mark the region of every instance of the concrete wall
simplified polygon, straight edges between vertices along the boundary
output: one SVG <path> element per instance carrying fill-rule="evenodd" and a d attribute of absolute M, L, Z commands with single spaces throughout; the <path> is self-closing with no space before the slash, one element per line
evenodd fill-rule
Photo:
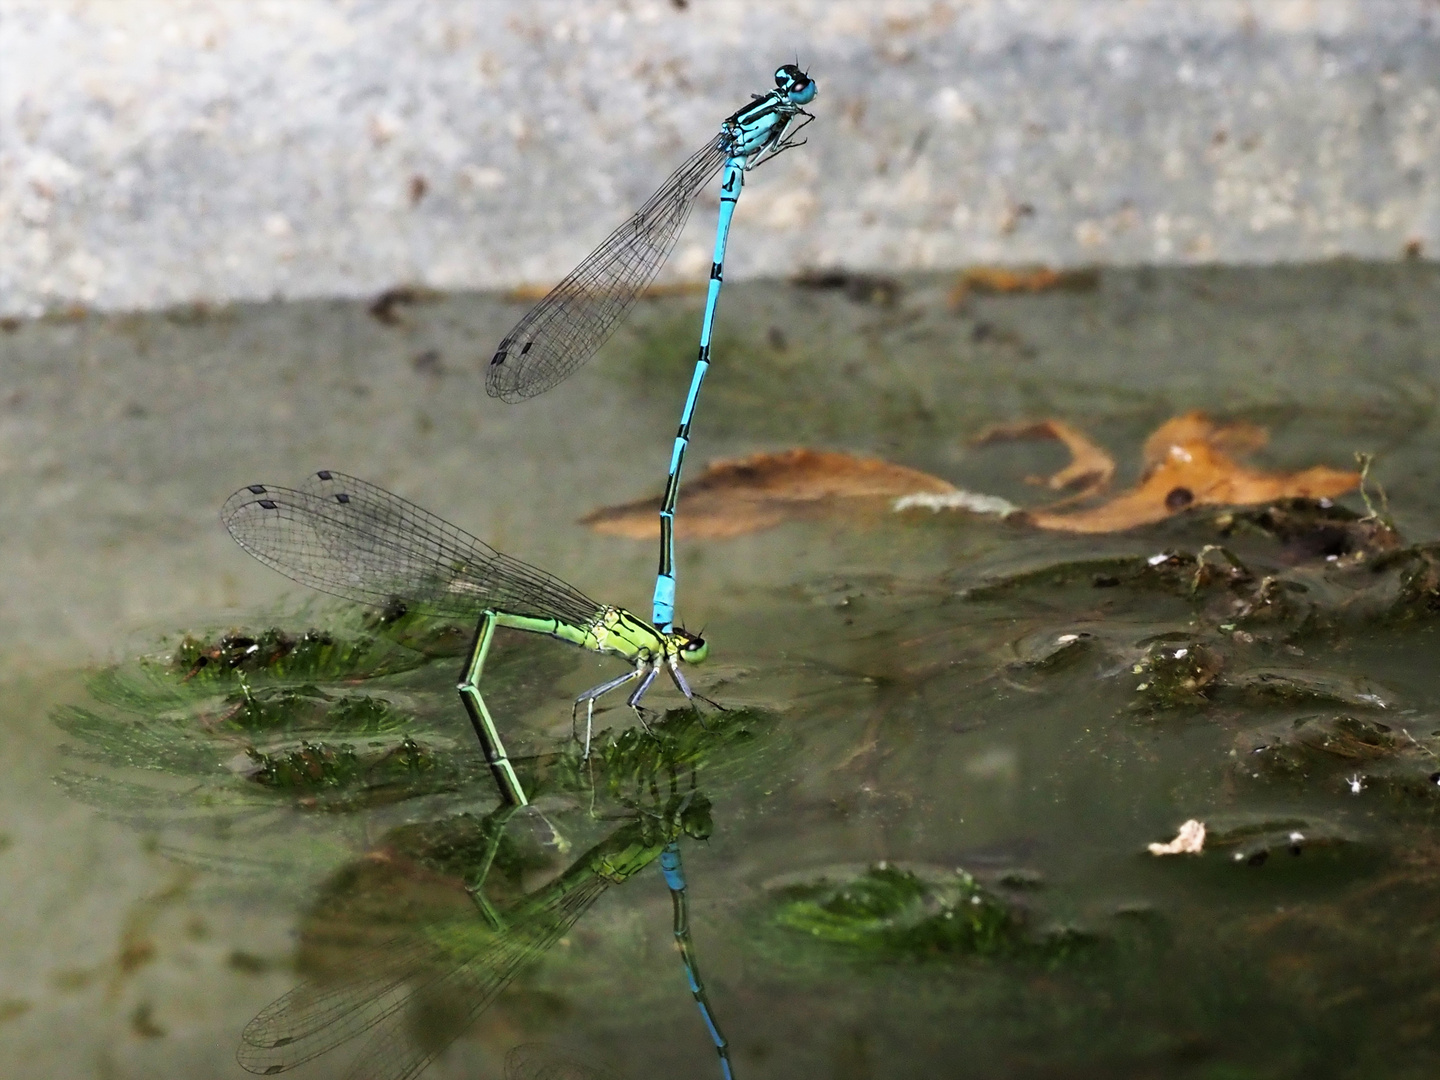
<path fill-rule="evenodd" d="M 1422 0 L 934 0 L 0 0 L 0 314 L 31 314 L 54 307 L 145 308 L 195 300 L 368 294 L 403 281 L 463 290 L 553 281 L 580 258 L 753 91 L 768 90 L 772 67 L 797 55 L 821 83 L 810 145 L 756 172 L 739 207 L 731 273 L 780 276 L 801 267 L 930 268 L 981 262 L 1258 262 L 1339 256 L 1398 257 L 1408 244 L 1433 253 L 1440 244 L 1440 2 Z M 695 276 L 708 264 L 708 214 L 697 214 L 668 273 Z"/>

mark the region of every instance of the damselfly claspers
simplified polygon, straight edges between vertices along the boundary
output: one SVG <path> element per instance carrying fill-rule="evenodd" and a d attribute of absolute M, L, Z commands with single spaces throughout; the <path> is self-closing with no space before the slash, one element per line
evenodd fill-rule
<path fill-rule="evenodd" d="M 585 753 L 588 757 L 595 700 L 632 680 L 640 682 L 626 702 L 645 724 L 638 703 L 662 669 L 692 704 L 696 697 L 679 669 L 679 661 L 703 662 L 709 649 L 703 638 L 680 629 L 659 630 L 621 608 L 597 604 L 560 579 L 499 552 L 459 528 L 396 495 L 356 478 L 328 470 L 315 472 L 297 489 L 255 484 L 240 489 L 225 502 L 221 517 L 235 541 L 261 562 L 311 588 L 363 604 L 394 606 L 442 617 L 478 618 L 476 634 L 457 688 L 501 794 L 508 803 L 524 806 L 528 801 L 479 689 L 483 667 L 497 626 L 547 635 L 598 653 L 618 656 L 634 665 L 629 672 L 585 691 L 576 698 L 571 718 L 582 702 L 587 705 Z"/>
<path fill-rule="evenodd" d="M 802 108 L 816 96 L 817 84 L 796 65 L 786 64 L 775 70 L 776 88 L 729 116 L 714 139 L 677 169 L 643 206 L 531 309 L 501 341 L 487 368 L 487 392 L 510 402 L 532 397 L 556 385 L 584 363 L 608 338 L 667 259 L 699 193 L 723 169 L 719 212 L 706 306 L 702 322 L 697 361 L 672 452 L 666 489 L 660 510 L 661 544 L 653 607 L 653 625 L 667 634 L 673 627 L 675 584 L 673 524 L 682 466 L 699 391 L 709 365 L 711 335 L 723 279 L 723 264 L 730 225 L 746 171 L 803 142 L 794 136 L 814 118 Z"/>

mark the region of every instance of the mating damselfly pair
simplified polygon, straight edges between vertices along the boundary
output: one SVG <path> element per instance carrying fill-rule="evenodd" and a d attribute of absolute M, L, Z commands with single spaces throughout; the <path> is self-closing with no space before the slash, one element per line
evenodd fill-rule
<path fill-rule="evenodd" d="M 259 484 L 240 489 L 226 503 L 221 516 L 232 535 L 250 554 L 302 584 L 354 601 L 381 605 L 396 602 L 423 613 L 479 620 L 458 690 L 504 800 L 522 806 L 527 799 L 478 686 L 496 627 L 540 633 L 631 662 L 632 670 L 578 695 L 575 705 L 585 703 L 587 754 L 596 699 L 635 680 L 639 682 L 626 702 L 644 724 L 640 700 L 663 669 L 690 702 L 695 697 L 679 668 L 679 661 L 700 662 L 708 652 L 704 640 L 673 625 L 675 593 L 674 522 L 680 478 L 698 396 L 710 362 L 711 335 L 720 295 L 727 235 L 746 171 L 801 143 L 794 137 L 813 117 L 802 108 L 816 96 L 817 86 L 799 66 L 786 64 L 775 71 L 775 89 L 727 117 L 714 139 L 677 169 L 645 204 L 527 313 L 501 342 L 487 368 L 487 391 L 511 403 L 535 396 L 561 382 L 600 348 L 658 272 L 677 241 L 697 197 L 718 172 L 722 173 L 720 209 L 697 360 L 670 458 L 666 488 L 660 509 L 661 545 L 651 624 L 619 608 L 597 604 L 558 578 L 498 552 L 466 532 L 385 490 L 335 471 L 316 472 L 297 489 Z"/>
<path fill-rule="evenodd" d="M 626 702 L 645 725 L 640 700 L 662 670 L 691 702 L 695 699 L 679 663 L 703 661 L 709 648 L 703 639 L 673 626 L 675 593 L 674 518 L 683 463 L 699 392 L 708 368 L 729 229 L 746 171 L 800 143 L 794 135 L 813 118 L 802 107 L 814 99 L 817 85 L 795 64 L 775 71 L 776 88 L 727 117 L 716 137 L 679 167 L 641 208 L 527 313 L 499 345 L 487 368 L 487 392 L 512 403 L 539 394 L 567 377 L 599 349 L 657 273 L 674 246 L 697 197 L 719 171 L 722 175 L 719 217 L 697 360 L 674 443 L 660 513 L 661 545 L 651 624 L 617 607 L 598 604 L 564 581 L 509 556 L 397 495 L 339 472 L 318 471 L 296 488 L 255 484 L 238 490 L 226 503 L 221 516 L 235 540 L 258 559 L 304 585 L 357 602 L 478 621 L 458 689 L 504 802 L 511 808 L 526 805 L 527 798 L 479 687 L 495 629 L 502 627 L 546 635 L 630 662 L 632 670 L 579 694 L 572 709 L 572 728 L 581 702 L 587 706 L 585 754 L 589 754 L 595 700 L 616 688 L 638 682 Z M 270 1005 L 248 1026 L 238 1061 L 253 1072 L 280 1073 L 368 1030 L 375 1033 L 354 1075 L 401 1080 L 417 1075 L 438 1051 L 417 1046 L 396 1026 L 395 978 L 367 970 L 335 990 L 301 987 Z M 631 851 L 633 866 L 607 851 L 573 894 L 562 889 L 535 910 L 534 926 L 518 937 L 443 960 L 437 984 L 468 993 L 472 1017 L 489 1004 L 524 962 L 561 934 L 606 884 L 658 857 L 674 905 L 674 934 L 690 987 L 727 1079 L 731 1076 L 728 1045 L 707 1002 L 690 942 L 686 885 L 676 833 Z"/>

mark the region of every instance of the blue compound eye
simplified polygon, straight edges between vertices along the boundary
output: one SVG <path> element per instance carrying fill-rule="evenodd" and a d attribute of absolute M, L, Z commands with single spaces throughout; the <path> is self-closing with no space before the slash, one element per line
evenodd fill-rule
<path fill-rule="evenodd" d="M 816 93 L 816 85 L 804 72 L 795 65 L 786 64 L 777 69 L 775 73 L 775 81 L 778 89 L 782 90 L 793 103 L 803 105 L 813 100 Z"/>

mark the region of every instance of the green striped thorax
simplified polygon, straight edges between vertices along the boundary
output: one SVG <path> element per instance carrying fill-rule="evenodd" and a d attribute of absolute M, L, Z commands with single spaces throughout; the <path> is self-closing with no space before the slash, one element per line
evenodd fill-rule
<path fill-rule="evenodd" d="M 650 664 L 675 658 L 690 663 L 702 663 L 708 655 L 708 643 L 700 636 L 677 628 L 666 634 L 622 608 L 603 606 L 596 610 L 595 615 L 583 624 L 565 622 L 555 618 L 543 618 L 498 612 L 495 617 L 498 625 L 552 636 L 594 652 L 619 656 L 631 662 Z"/>
<path fill-rule="evenodd" d="M 703 638 L 680 629 L 665 633 L 623 609 L 607 606 L 601 609 L 586 630 L 586 639 L 578 644 L 594 651 L 619 655 L 633 661 L 667 660 L 673 656 L 690 663 L 701 663 L 708 656 L 708 645 Z"/>

